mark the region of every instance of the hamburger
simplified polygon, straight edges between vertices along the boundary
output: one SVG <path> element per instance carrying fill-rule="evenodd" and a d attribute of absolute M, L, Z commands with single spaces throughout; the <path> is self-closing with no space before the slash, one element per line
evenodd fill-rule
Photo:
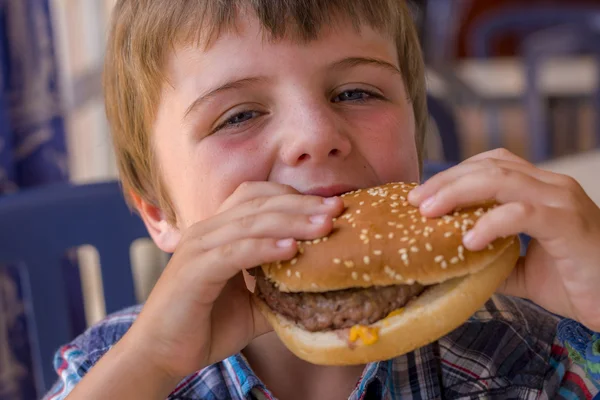
<path fill-rule="evenodd" d="M 256 285 L 253 297 L 285 346 L 301 359 L 319 365 L 354 365 L 393 358 L 433 342 L 461 325 L 485 303 L 511 272 L 519 256 L 520 244 L 515 236 L 498 239 L 482 251 L 470 252 L 462 244 L 462 237 L 486 212 L 495 207 L 495 203 L 484 203 L 457 210 L 439 218 L 425 218 L 407 200 L 407 195 L 416 184 L 391 183 L 375 187 L 349 192 L 341 195 L 345 205 L 344 214 L 334 219 L 334 228 L 328 236 L 310 241 L 298 241 L 298 253 L 293 259 L 264 265 L 254 271 Z"/>

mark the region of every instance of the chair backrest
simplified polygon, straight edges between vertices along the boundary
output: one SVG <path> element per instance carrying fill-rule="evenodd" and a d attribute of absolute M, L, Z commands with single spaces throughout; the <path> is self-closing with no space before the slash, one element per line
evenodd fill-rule
<path fill-rule="evenodd" d="M 428 93 L 427 98 L 427 105 L 429 114 L 435 123 L 441 140 L 443 156 L 446 163 L 456 163 L 462 161 L 460 141 L 458 134 L 456 121 L 450 107 L 441 100 Z"/>
<path fill-rule="evenodd" d="M 577 6 L 565 5 L 561 6 L 539 5 L 530 5 L 523 1 L 523 5 L 515 6 L 508 6 L 501 10 L 496 10 L 478 18 L 469 33 L 469 43 L 470 53 L 479 58 L 491 58 L 494 41 L 500 37 L 509 34 L 518 34 L 524 37 L 531 33 L 556 26 L 567 24 L 577 25 L 592 22 L 600 16 L 600 6 Z"/>
<path fill-rule="evenodd" d="M 140 218 L 126 206 L 118 182 L 108 182 L 95 184 L 79 185 L 63 184 L 28 190 L 0 198 L 0 264 L 14 263 L 18 265 L 25 298 L 28 303 L 28 328 L 36 386 L 39 395 L 46 392 L 57 378 L 52 366 L 53 355 L 59 346 L 71 340 L 75 333 L 71 333 L 67 301 L 67 296 L 61 261 L 67 250 L 77 246 L 90 245 L 96 248 L 100 258 L 107 314 L 136 303 L 130 256 L 130 246 L 135 240 L 149 236 Z"/>
<path fill-rule="evenodd" d="M 595 118 L 594 127 L 596 146 L 600 146 L 600 10 L 597 19 L 584 24 L 570 25 L 562 25 L 544 30 L 531 35 L 525 39 L 522 48 L 523 57 L 525 62 L 526 90 L 525 99 L 529 129 L 532 140 L 532 161 L 537 162 L 546 160 L 553 152 L 552 141 L 548 134 L 551 130 L 548 124 L 546 101 L 539 88 L 539 82 L 540 70 L 544 61 L 555 56 L 569 56 L 575 54 L 592 54 L 595 58 L 597 66 L 597 84 L 591 102 Z"/>

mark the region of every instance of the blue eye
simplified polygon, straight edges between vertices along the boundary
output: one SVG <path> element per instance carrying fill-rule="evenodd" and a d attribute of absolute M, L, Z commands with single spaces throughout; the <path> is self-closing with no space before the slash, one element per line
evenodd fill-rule
<path fill-rule="evenodd" d="M 255 118 L 261 115 L 261 112 L 249 110 L 247 111 L 238 112 L 226 120 L 214 130 L 214 132 L 218 131 L 222 129 L 230 128 L 234 128 L 240 126 L 254 118 Z"/>
<path fill-rule="evenodd" d="M 341 93 L 336 96 L 332 101 L 335 103 L 347 101 L 358 102 L 363 102 L 371 98 L 378 98 L 378 96 L 370 92 L 364 90 L 358 89 L 354 89 L 352 90 L 348 90 Z"/>
<path fill-rule="evenodd" d="M 226 120 L 224 125 L 238 125 L 247 121 L 259 115 L 259 113 L 255 111 L 243 111 Z"/>

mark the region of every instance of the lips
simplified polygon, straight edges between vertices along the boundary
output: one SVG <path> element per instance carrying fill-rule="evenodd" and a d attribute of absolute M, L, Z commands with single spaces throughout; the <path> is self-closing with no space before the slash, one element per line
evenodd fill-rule
<path fill-rule="evenodd" d="M 350 191 L 357 190 L 358 188 L 357 186 L 347 185 L 332 185 L 330 186 L 315 187 L 309 190 L 303 192 L 304 194 L 325 197 L 330 197 L 337 196 Z"/>

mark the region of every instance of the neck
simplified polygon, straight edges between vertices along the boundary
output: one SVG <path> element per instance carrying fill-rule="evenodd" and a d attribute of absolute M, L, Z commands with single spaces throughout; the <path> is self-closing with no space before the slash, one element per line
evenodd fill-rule
<path fill-rule="evenodd" d="M 244 349 L 243 353 L 254 372 L 276 397 L 282 399 L 304 399 L 308 398 L 347 399 L 355 387 L 365 367 L 364 365 L 342 367 L 320 366 L 308 363 L 298 358 L 285 347 L 273 331 L 256 339 Z"/>

